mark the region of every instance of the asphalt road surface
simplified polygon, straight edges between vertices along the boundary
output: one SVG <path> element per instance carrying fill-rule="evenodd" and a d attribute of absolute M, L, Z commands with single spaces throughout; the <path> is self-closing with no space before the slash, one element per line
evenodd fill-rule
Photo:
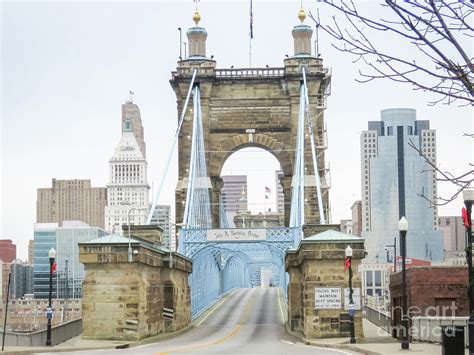
<path fill-rule="evenodd" d="M 239 289 L 221 301 L 208 313 L 196 321 L 192 329 L 176 337 L 150 344 L 121 350 L 107 350 L 85 351 L 81 353 L 94 354 L 112 353 L 117 354 L 152 354 L 156 355 L 181 354 L 256 354 L 260 355 L 267 354 L 271 355 L 290 354 L 314 355 L 323 354 L 331 355 L 342 354 L 356 354 L 347 351 L 322 348 L 304 345 L 287 334 L 284 328 L 284 313 L 277 288 L 254 288 L 252 289 Z"/>

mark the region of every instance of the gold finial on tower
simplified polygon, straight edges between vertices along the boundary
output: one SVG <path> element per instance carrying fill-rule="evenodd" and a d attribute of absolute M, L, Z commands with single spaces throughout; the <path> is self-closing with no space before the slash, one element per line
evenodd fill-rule
<path fill-rule="evenodd" d="M 306 14 L 304 9 L 302 7 L 298 14 L 298 18 L 300 19 L 301 23 L 303 23 L 306 17 Z"/>
<path fill-rule="evenodd" d="M 193 21 L 195 22 L 196 26 L 198 26 L 200 19 L 201 21 L 201 16 L 198 10 L 196 8 L 196 10 L 193 15 Z"/>

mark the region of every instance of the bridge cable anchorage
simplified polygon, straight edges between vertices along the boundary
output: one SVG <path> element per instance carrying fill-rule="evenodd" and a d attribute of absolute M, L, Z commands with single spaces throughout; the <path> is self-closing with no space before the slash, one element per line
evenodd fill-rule
<path fill-rule="evenodd" d="M 186 199 L 183 221 L 185 228 L 211 228 L 212 224 L 212 217 L 210 203 L 209 192 L 211 187 L 209 178 L 207 174 L 204 141 L 204 137 L 202 123 L 202 117 L 199 86 L 196 85 L 193 90 L 193 127 L 191 147 L 191 151 Z"/>
<path fill-rule="evenodd" d="M 146 221 L 146 225 L 150 224 L 157 204 L 158 204 L 159 197 L 171 162 L 175 147 L 176 147 L 180 131 L 183 124 L 189 100 L 194 84 L 195 79 L 197 72 L 197 68 L 193 69 L 193 74 L 185 101 L 183 109 L 181 113 L 180 119 L 178 123 L 178 126 L 175 133 L 173 142 L 171 146 L 164 172 L 161 178 L 160 183 L 153 199 L 152 205 L 148 216 Z"/>
<path fill-rule="evenodd" d="M 324 211 L 322 197 L 321 188 L 321 184 L 318 167 L 317 160 L 316 149 L 314 141 L 314 136 L 312 124 L 312 120 L 309 102 L 307 83 L 305 69 L 303 66 L 302 70 L 303 76 L 303 81 L 305 96 L 305 110 L 307 121 L 309 135 L 310 139 L 312 155 L 313 166 L 317 193 L 318 206 L 320 214 L 320 224 L 326 224 L 325 214 Z"/>

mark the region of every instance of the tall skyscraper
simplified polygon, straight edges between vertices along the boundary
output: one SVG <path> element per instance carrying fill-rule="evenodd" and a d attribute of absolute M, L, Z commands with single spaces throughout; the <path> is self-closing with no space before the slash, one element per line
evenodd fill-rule
<path fill-rule="evenodd" d="M 106 189 L 103 187 L 91 187 L 91 180 L 80 180 L 76 179 L 70 180 L 60 180 L 52 179 L 52 188 L 39 188 L 37 191 L 37 208 L 36 219 L 37 223 L 58 223 L 60 226 L 64 220 L 80 220 L 93 226 L 104 227 L 104 209 L 106 205 Z"/>
<path fill-rule="evenodd" d="M 175 246 L 175 242 L 174 238 L 169 237 L 174 236 L 171 220 L 171 206 L 167 205 L 157 205 L 155 209 L 151 220 L 151 224 L 155 224 L 163 228 L 163 239 L 162 244 L 164 247 L 173 249 Z"/>
<path fill-rule="evenodd" d="M 284 175 L 283 171 L 279 170 L 275 172 L 276 188 L 275 190 L 277 194 L 276 200 L 277 204 L 277 212 L 284 212 L 285 208 L 284 201 L 284 197 L 283 188 L 280 182 L 280 181 L 284 176 Z M 289 205 L 288 208 L 290 208 Z"/>
<path fill-rule="evenodd" d="M 142 125 L 142 122 L 139 107 L 132 102 L 132 97 L 124 104 L 122 104 L 122 134 L 127 129 L 125 123 L 127 121 L 131 122 L 132 131 L 139 146 L 144 158 L 146 159 L 146 145 L 144 139 L 144 129 Z"/>
<path fill-rule="evenodd" d="M 0 241 L 0 259 L 4 262 L 9 263 L 13 262 L 16 258 L 16 245 L 9 239 L 3 239 L 1 240 Z"/>
<path fill-rule="evenodd" d="M 221 197 L 227 220 L 229 227 L 235 227 L 234 218 L 239 210 L 240 209 L 245 208 L 245 211 L 248 210 L 247 202 L 245 199 L 245 206 L 242 206 L 242 193 L 247 190 L 247 175 L 229 175 L 227 176 L 222 176 L 222 180 L 224 181 L 224 185 L 221 190 Z"/>
<path fill-rule="evenodd" d="M 133 125 L 134 121 L 141 121 L 139 114 L 133 121 L 131 118 L 125 118 L 123 122 L 121 138 L 112 157 L 109 161 L 110 177 L 109 183 L 107 186 L 107 205 L 105 208 L 105 230 L 111 233 L 122 233 L 122 225 L 132 224 L 136 225 L 145 224 L 149 210 L 149 186 L 147 182 L 147 163 L 144 154 L 140 145 L 135 136 Z M 140 133 L 143 134 L 143 128 Z"/>
<path fill-rule="evenodd" d="M 393 243 L 393 237 L 398 235 L 398 221 L 404 215 L 409 223 L 407 238 L 407 257 L 437 261 L 443 260 L 443 246 L 441 232 L 436 230 L 437 224 L 437 215 L 436 208 L 432 208 L 429 201 L 419 196 L 422 194 L 431 200 L 435 200 L 436 183 L 435 176 L 423 157 L 407 143 L 411 142 L 423 152 L 432 161 L 436 162 L 436 143 L 435 130 L 430 129 L 429 121 L 416 121 L 416 110 L 402 108 L 381 110 L 381 121 L 369 121 L 367 131 L 363 131 L 361 135 L 362 228 L 369 259 L 383 258 L 385 245 Z"/>
<path fill-rule="evenodd" d="M 58 223 L 36 223 L 34 227 L 34 255 L 33 284 L 34 298 L 44 299 L 49 297 L 49 276 L 50 272 L 49 251 L 52 247 L 56 249 L 56 240 L 57 230 L 59 226 Z M 53 278 L 53 298 L 57 298 L 56 278 Z"/>

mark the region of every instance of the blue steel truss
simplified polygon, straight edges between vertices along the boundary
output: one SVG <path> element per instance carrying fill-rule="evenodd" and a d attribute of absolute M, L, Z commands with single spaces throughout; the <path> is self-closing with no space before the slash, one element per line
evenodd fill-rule
<path fill-rule="evenodd" d="M 225 293 L 235 288 L 260 286 L 262 270 L 271 270 L 271 284 L 286 290 L 287 280 L 284 263 L 284 256 L 287 249 L 292 248 L 299 244 L 300 232 L 299 228 L 274 227 L 265 229 L 266 236 L 265 240 L 251 241 L 207 241 L 207 229 L 181 229 L 180 234 L 180 253 L 193 260 L 193 271 L 190 276 L 192 316 L 194 319 Z"/>

